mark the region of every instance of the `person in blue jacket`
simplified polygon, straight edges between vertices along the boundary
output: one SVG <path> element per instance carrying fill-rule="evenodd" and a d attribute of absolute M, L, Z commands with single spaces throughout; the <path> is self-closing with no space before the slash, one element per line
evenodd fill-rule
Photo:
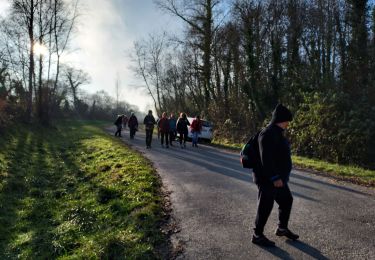
<path fill-rule="evenodd" d="M 284 236 L 292 240 L 296 240 L 300 237 L 289 230 L 288 225 L 292 207 L 293 198 L 288 185 L 289 178 L 292 168 L 291 152 L 288 140 L 285 138 L 284 133 L 293 117 L 289 109 L 279 103 L 273 112 L 270 124 L 260 132 L 258 139 L 260 157 L 261 159 L 260 166 L 253 170 L 254 181 L 258 187 L 258 204 L 253 237 L 251 242 L 263 246 L 275 246 L 274 242 L 270 240 L 263 234 L 265 226 L 273 207 L 274 201 L 278 202 L 279 208 L 279 222 L 275 234 L 278 236 Z"/>
<path fill-rule="evenodd" d="M 171 114 L 169 118 L 169 142 L 172 147 L 173 145 L 173 141 L 175 141 L 176 134 L 176 130 L 177 128 L 176 123 L 177 121 L 174 115 L 174 113 L 171 113 Z"/>

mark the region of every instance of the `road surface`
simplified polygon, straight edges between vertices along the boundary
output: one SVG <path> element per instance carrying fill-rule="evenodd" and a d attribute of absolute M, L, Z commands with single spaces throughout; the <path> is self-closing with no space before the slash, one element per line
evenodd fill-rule
<path fill-rule="evenodd" d="M 375 259 L 375 193 L 374 189 L 336 182 L 331 179 L 296 170 L 291 173 L 290 186 L 294 200 L 289 228 L 300 235 L 300 240 L 295 242 L 274 236 L 277 220 L 277 204 L 275 203 L 273 211 L 266 226 L 265 235 L 276 242 L 277 248 L 262 248 L 251 243 L 252 226 L 256 212 L 257 188 L 252 182 L 251 174 L 240 166 L 238 153 L 203 145 L 196 148 L 187 143 L 187 149 L 181 149 L 178 145 L 168 149 L 162 148 L 154 133 L 152 150 L 146 149 L 143 132 L 138 132 L 135 140 L 129 140 L 129 133 L 125 132 L 122 139 L 151 160 L 162 178 L 164 185 L 171 193 L 173 216 L 177 221 L 180 231 L 172 236 L 173 245 L 182 244 L 185 250 L 177 259 Z"/>

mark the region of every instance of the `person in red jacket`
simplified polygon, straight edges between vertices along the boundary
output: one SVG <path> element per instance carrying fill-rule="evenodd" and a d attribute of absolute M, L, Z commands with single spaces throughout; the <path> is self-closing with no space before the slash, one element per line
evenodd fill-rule
<path fill-rule="evenodd" d="M 202 128 L 202 123 L 198 114 L 195 119 L 193 121 L 190 127 L 191 128 L 192 136 L 192 146 L 198 147 L 198 137 L 201 132 Z"/>
<path fill-rule="evenodd" d="M 164 146 L 164 136 L 166 140 L 166 148 L 169 148 L 169 128 L 169 120 L 168 120 L 166 112 L 163 112 L 162 117 L 158 122 L 158 128 L 160 132 L 161 136 L 161 144 L 163 148 Z"/>

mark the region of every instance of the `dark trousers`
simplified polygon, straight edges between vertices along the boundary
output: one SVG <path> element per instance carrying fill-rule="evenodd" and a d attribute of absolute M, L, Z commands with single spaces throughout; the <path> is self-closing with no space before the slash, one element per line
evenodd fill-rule
<path fill-rule="evenodd" d="M 169 137 L 168 139 L 169 133 L 167 132 L 162 132 L 161 130 L 160 134 L 161 132 L 161 143 L 163 146 L 164 142 L 164 136 L 165 138 L 167 147 L 169 143 Z"/>
<path fill-rule="evenodd" d="M 289 188 L 286 183 L 282 188 L 275 188 L 271 182 L 270 184 L 258 185 L 258 204 L 254 230 L 256 235 L 262 235 L 266 224 L 273 207 L 274 201 L 278 202 L 279 208 L 279 222 L 278 224 L 279 228 L 287 228 L 293 202 L 293 198 Z"/>
<path fill-rule="evenodd" d="M 130 138 L 133 139 L 134 139 L 135 133 L 136 133 L 136 129 L 137 128 L 133 127 L 131 128 L 130 129 Z"/>
<path fill-rule="evenodd" d="M 186 133 L 182 132 L 180 132 L 179 141 L 181 145 L 183 141 L 184 143 L 185 144 L 187 140 L 188 135 L 187 131 Z"/>
<path fill-rule="evenodd" d="M 120 125 L 116 125 L 117 129 L 116 133 L 115 131 L 115 136 L 117 136 L 117 135 L 121 137 L 122 126 Z"/>
<path fill-rule="evenodd" d="M 175 141 L 176 132 L 174 131 L 170 131 L 169 134 L 169 142 L 172 146 L 172 142 Z"/>
<path fill-rule="evenodd" d="M 153 132 L 153 128 L 149 129 L 146 129 L 146 146 L 151 146 Z"/>

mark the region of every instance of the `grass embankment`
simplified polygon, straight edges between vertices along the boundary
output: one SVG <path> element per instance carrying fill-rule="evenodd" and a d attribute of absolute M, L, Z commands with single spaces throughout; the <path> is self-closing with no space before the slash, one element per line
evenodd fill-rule
<path fill-rule="evenodd" d="M 297 156 L 292 156 L 293 163 L 295 167 L 300 168 L 306 169 L 310 169 L 318 173 L 322 173 L 329 176 L 343 180 L 353 182 L 362 185 L 375 187 L 375 171 L 369 170 L 354 166 L 349 166 L 330 163 L 324 161 Z M 212 144 L 219 147 L 227 148 L 238 151 L 242 148 L 243 144 L 239 144 L 231 143 L 227 140 L 213 140 Z"/>
<path fill-rule="evenodd" d="M 18 126 L 0 135 L 0 259 L 14 258 L 31 259 L 99 259 L 152 259 L 160 257 L 155 248 L 166 240 L 158 226 L 163 218 L 160 191 L 160 182 L 149 162 L 114 138 L 104 133 L 97 124 L 84 122 L 65 122 L 54 128 L 48 128 L 24 126 Z"/>

